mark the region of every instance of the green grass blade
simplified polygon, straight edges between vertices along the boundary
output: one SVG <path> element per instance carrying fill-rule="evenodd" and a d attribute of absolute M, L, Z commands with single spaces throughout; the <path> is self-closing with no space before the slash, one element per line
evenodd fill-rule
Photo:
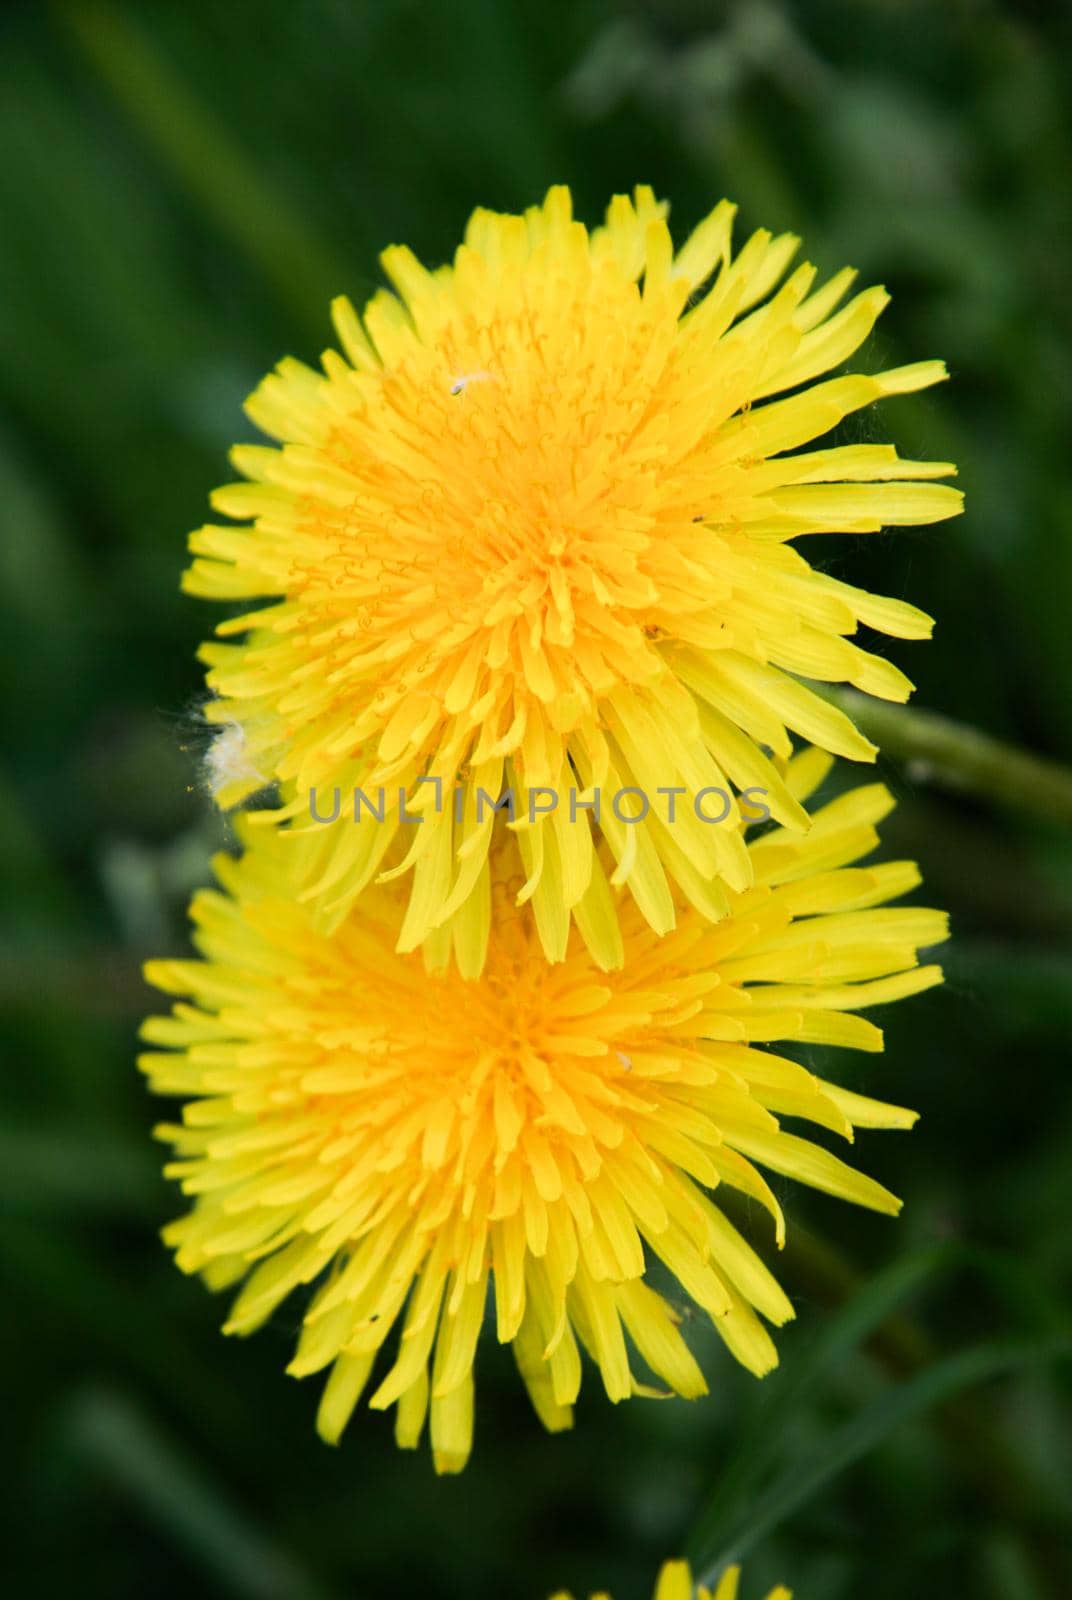
<path fill-rule="evenodd" d="M 158 1425 L 124 1397 L 102 1391 L 89 1391 L 75 1396 L 66 1419 L 65 1440 L 169 1538 L 182 1548 L 228 1593 L 246 1600 L 327 1600 L 326 1592 L 317 1581 L 297 1568 L 289 1554 L 233 1504 L 224 1486 L 216 1482 L 203 1464 L 189 1457 Z"/>
<path fill-rule="evenodd" d="M 995 1377 L 1026 1366 L 1072 1354 L 1072 1344 L 1067 1339 L 1024 1342 L 995 1341 L 982 1343 L 942 1360 L 915 1377 L 887 1391 L 830 1434 L 804 1461 L 790 1463 L 770 1488 L 753 1502 L 747 1514 L 720 1543 L 706 1541 L 694 1555 L 702 1583 L 709 1583 L 717 1573 L 738 1560 L 849 1466 L 861 1459 L 899 1427 L 968 1389 Z"/>
<path fill-rule="evenodd" d="M 952 1245 L 929 1248 L 900 1259 L 868 1281 L 828 1322 L 794 1362 L 778 1369 L 765 1386 L 764 1400 L 733 1457 L 722 1472 L 714 1491 L 698 1516 L 688 1542 L 688 1551 L 695 1555 L 718 1547 L 742 1505 L 746 1504 L 778 1455 L 789 1423 L 822 1379 L 837 1370 L 897 1308 L 957 1260 L 961 1253 Z"/>
<path fill-rule="evenodd" d="M 99 0 L 76 4 L 57 0 L 54 9 L 72 39 L 147 140 L 216 227 L 238 246 L 304 326 L 323 336 L 329 297 L 347 289 L 353 274 L 317 232 L 290 197 L 279 192 L 255 161 L 247 156 L 227 126 L 219 122 L 171 66 L 128 11 Z"/>

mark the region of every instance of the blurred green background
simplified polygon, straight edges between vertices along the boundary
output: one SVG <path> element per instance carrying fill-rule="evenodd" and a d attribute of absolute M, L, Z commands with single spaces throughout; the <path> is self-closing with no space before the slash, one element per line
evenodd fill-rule
<path fill-rule="evenodd" d="M 893 438 L 904 452 L 958 460 L 969 511 L 954 524 L 808 548 L 842 577 L 913 599 L 940 619 L 934 644 L 890 647 L 928 705 L 1056 760 L 1072 761 L 1072 325 L 1068 8 L 1054 4 L 648 0 L 237 0 L 5 5 L 0 18 L 0 577 L 5 645 L 0 855 L 7 883 L 0 962 L 5 1058 L 0 1174 L 7 1489 L 2 1570 L 13 1595 L 292 1597 L 544 1597 L 558 1584 L 646 1597 L 659 1561 L 688 1547 L 704 1565 L 748 1544 L 746 1595 L 782 1576 L 803 1600 L 954 1594 L 1013 1600 L 1072 1595 L 1072 1454 L 1065 1341 L 1072 1246 L 1072 853 L 1069 834 L 1013 807 L 941 793 L 918 763 L 880 765 L 902 800 L 889 837 L 922 861 L 930 899 L 954 912 L 948 986 L 888 1015 L 888 1055 L 839 1065 L 849 1082 L 924 1111 L 913 1135 L 862 1135 L 862 1163 L 910 1201 L 897 1224 L 795 1190 L 789 1215 L 803 1225 L 781 1266 L 798 1306 L 779 1375 L 760 1386 L 696 1331 L 714 1393 L 706 1403 L 608 1405 L 589 1373 L 572 1438 L 546 1437 L 493 1339 L 481 1347 L 475 1459 L 461 1480 L 435 1481 L 427 1453 L 399 1454 L 386 1417 L 360 1412 L 338 1452 L 314 1439 L 315 1386 L 284 1377 L 297 1312 L 243 1344 L 219 1336 L 223 1304 L 172 1267 L 156 1231 L 179 1208 L 149 1134 L 156 1116 L 133 1067 L 144 956 L 184 949 L 184 901 L 223 834 L 200 789 L 197 644 L 216 619 L 177 590 L 186 532 L 203 520 L 230 442 L 253 436 L 240 402 L 282 353 L 314 359 L 329 339 L 328 297 L 373 289 L 380 246 L 405 240 L 430 262 L 449 255 L 474 204 L 516 210 L 568 180 L 581 216 L 595 222 L 611 192 L 653 183 L 683 232 L 725 193 L 740 201 L 742 225 L 795 229 L 822 270 L 850 261 L 895 297 L 863 356 L 871 366 L 944 355 L 954 383 L 853 421 L 845 439 Z"/>

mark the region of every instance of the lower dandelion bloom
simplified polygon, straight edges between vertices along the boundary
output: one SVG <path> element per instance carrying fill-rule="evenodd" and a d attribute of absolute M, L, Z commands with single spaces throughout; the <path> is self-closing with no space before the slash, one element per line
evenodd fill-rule
<path fill-rule="evenodd" d="M 666 1562 L 660 1572 L 652 1600 L 738 1600 L 740 1568 L 735 1566 L 725 1572 L 713 1590 L 701 1584 L 694 1585 L 688 1563 L 683 1561 Z M 780 1585 L 769 1592 L 765 1600 L 793 1600 L 791 1591 Z M 573 1600 L 572 1596 L 561 1590 L 550 1600 Z M 590 1595 L 589 1600 L 611 1600 L 606 1592 Z"/>
<path fill-rule="evenodd" d="M 877 844 L 875 825 L 892 803 L 886 789 L 872 784 L 819 808 L 806 835 L 776 829 L 748 845 L 755 881 L 717 925 L 683 907 L 673 932 L 659 939 L 631 902 L 620 907 L 626 962 L 604 974 L 575 931 L 562 963 L 545 962 L 533 923 L 513 905 L 519 862 L 512 834 L 501 828 L 493 853 L 496 898 L 485 971 L 474 981 L 395 950 L 405 896 L 397 882 L 368 890 L 360 911 L 328 935 L 295 897 L 280 836 L 255 832 L 244 856 L 217 861 L 223 891 L 198 893 L 192 910 L 203 960 L 150 962 L 149 981 L 186 1000 L 145 1024 L 145 1039 L 166 1049 L 141 1058 L 154 1091 L 188 1098 L 182 1124 L 161 1129 L 194 1209 L 165 1232 L 180 1265 L 218 1289 L 244 1280 L 225 1329 L 250 1333 L 296 1288 L 313 1286 L 291 1372 L 299 1376 L 330 1368 L 317 1423 L 325 1440 L 338 1440 L 396 1320 L 403 1322 L 396 1360 L 373 1388 L 371 1407 L 397 1406 L 397 1441 L 415 1446 L 428 1413 L 436 1468 L 459 1471 L 471 1448 L 474 1359 L 490 1286 L 499 1341 L 510 1342 L 539 1417 L 551 1431 L 570 1426 L 584 1346 L 613 1401 L 654 1390 L 634 1376 L 627 1341 L 662 1385 L 691 1398 L 707 1388 L 670 1304 L 645 1281 L 647 1259 L 661 1260 L 743 1364 L 760 1376 L 778 1359 L 764 1322 L 784 1324 L 793 1308 L 771 1273 L 710 1197 L 722 1182 L 766 1206 L 781 1244 L 784 1218 L 759 1166 L 884 1213 L 899 1211 L 895 1196 L 781 1122 L 795 1117 L 851 1139 L 855 1127 L 909 1128 L 915 1114 L 828 1083 L 766 1046 L 784 1039 L 878 1051 L 883 1037 L 858 1009 L 925 990 L 942 976 L 916 953 L 946 937 L 946 917 L 933 910 L 884 906 L 919 882 L 911 863 L 851 866 Z M 829 761 L 812 750 L 790 764 L 786 782 L 803 797 Z"/>
<path fill-rule="evenodd" d="M 862 407 L 942 381 L 941 361 L 829 377 L 867 340 L 888 298 L 874 286 L 843 302 L 855 275 L 846 269 L 818 286 L 813 266 L 789 267 L 799 240 L 761 230 L 733 251 L 733 205 L 721 203 L 675 253 L 663 206 L 647 188 L 611 201 L 605 225 L 590 232 L 573 218 L 569 191 L 558 187 L 522 217 L 476 211 L 451 265 L 431 272 L 400 246 L 382 255 L 391 283 L 359 315 L 345 299 L 333 306 L 341 354 L 327 351 L 321 372 L 289 359 L 261 384 L 247 410 L 279 447 L 239 446 L 232 459 L 247 480 L 216 491 L 214 507 L 243 526 L 205 526 L 192 535 L 188 591 L 249 609 L 228 618 L 202 652 L 215 698 L 206 715 L 245 730 L 250 766 L 218 789 L 226 806 L 277 780 L 286 803 L 265 820 L 309 828 L 309 793 L 385 791 L 386 817 L 324 831 L 302 887 L 325 920 L 341 918 L 399 840 L 411 893 L 399 948 L 419 946 L 486 885 L 492 821 L 433 808 L 424 782 L 468 779 L 491 794 L 637 789 L 651 796 L 652 813 L 631 827 L 558 812 L 535 817 L 525 875 L 547 958 L 563 959 L 572 918 L 583 919 L 601 854 L 657 931 L 669 931 L 680 894 L 716 919 L 749 876 L 738 828 L 712 828 L 687 813 L 670 827 L 662 794 L 762 787 L 782 825 L 806 825 L 766 751 L 788 758 L 792 734 L 837 754 L 869 761 L 875 749 L 810 683 L 846 682 L 883 699 L 906 700 L 912 685 L 897 667 L 854 641 L 860 626 L 907 640 L 928 637 L 931 619 L 903 601 L 869 594 L 814 569 L 796 543 L 812 536 L 936 522 L 961 510 L 950 463 L 903 460 L 889 444 L 829 444 L 830 431 Z M 619 945 L 607 938 L 601 964 L 616 965 Z M 425 826 L 409 832 L 403 812 L 423 814 Z"/>

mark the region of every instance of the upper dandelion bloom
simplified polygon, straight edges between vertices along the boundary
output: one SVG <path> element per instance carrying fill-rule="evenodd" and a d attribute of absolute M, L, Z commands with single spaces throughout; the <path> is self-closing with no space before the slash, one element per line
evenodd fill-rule
<path fill-rule="evenodd" d="M 635 1355 L 669 1389 L 694 1397 L 706 1387 L 670 1304 L 645 1282 L 646 1250 L 666 1266 L 744 1365 L 762 1375 L 777 1358 L 760 1316 L 777 1325 L 793 1315 L 785 1293 L 709 1195 L 723 1181 L 767 1206 L 782 1240 L 782 1213 L 760 1166 L 889 1214 L 900 1204 L 888 1191 L 778 1120 L 798 1118 L 851 1139 L 854 1127 L 907 1128 L 914 1115 L 823 1081 L 764 1045 L 783 1039 L 878 1050 L 882 1034 L 855 1011 L 921 990 L 940 979 L 939 968 L 917 965 L 917 950 L 945 938 L 945 918 L 934 910 L 879 908 L 917 883 L 910 863 L 850 867 L 877 842 L 873 824 L 891 804 L 885 789 L 872 785 L 819 809 L 807 835 L 777 830 L 749 846 L 755 886 L 737 894 L 718 925 L 681 906 L 675 931 L 659 939 L 631 903 L 621 906 L 625 967 L 604 975 L 575 931 L 560 964 L 543 961 L 533 923 L 512 905 L 521 871 L 514 837 L 501 826 L 491 853 L 497 902 L 483 977 L 426 973 L 420 956 L 396 951 L 405 895 L 398 881 L 370 889 L 360 910 L 327 934 L 294 895 L 287 848 L 278 833 L 258 834 L 242 859 L 217 863 L 225 893 L 201 892 L 193 904 L 203 961 L 150 962 L 149 980 L 185 1000 L 143 1030 L 157 1050 L 142 1058 L 154 1090 L 187 1098 L 182 1124 L 163 1129 L 193 1210 L 166 1231 L 181 1267 L 220 1287 L 244 1280 L 226 1328 L 243 1334 L 257 1328 L 294 1289 L 312 1287 L 292 1373 L 331 1369 L 318 1416 L 323 1436 L 338 1439 L 397 1320 L 402 1320 L 396 1358 L 373 1384 L 372 1407 L 398 1406 L 397 1440 L 415 1445 L 427 1413 L 437 1468 L 458 1471 L 471 1449 L 474 1358 L 490 1286 L 499 1341 L 510 1342 L 538 1414 L 551 1430 L 568 1426 L 581 1377 L 580 1345 L 590 1352 L 612 1401 L 646 1390 L 633 1374 Z M 790 765 L 786 787 L 801 796 L 829 759 L 810 752 Z"/>
<path fill-rule="evenodd" d="M 694 1585 L 688 1563 L 683 1561 L 666 1562 L 660 1572 L 652 1600 L 739 1600 L 740 1567 L 734 1566 L 724 1573 L 713 1590 L 703 1585 Z M 769 1592 L 765 1600 L 793 1600 L 791 1591 L 780 1585 Z M 561 1590 L 550 1600 L 573 1600 L 572 1596 Z M 606 1592 L 590 1595 L 589 1600 L 611 1600 Z"/>
<path fill-rule="evenodd" d="M 891 445 L 855 444 L 800 451 L 867 403 L 933 385 L 947 374 L 939 361 L 819 380 L 861 346 L 888 298 L 875 287 L 840 305 L 855 275 L 846 269 L 816 289 L 810 264 L 785 275 L 798 239 L 760 231 L 731 253 L 732 205 L 722 202 L 675 254 L 662 206 L 645 187 L 611 201 L 605 225 L 590 233 L 572 218 L 569 190 L 557 187 L 523 217 L 476 211 L 451 265 L 430 273 L 401 246 L 381 257 L 395 290 L 376 293 L 360 319 L 345 299 L 333 306 L 342 355 L 326 352 L 322 372 L 285 360 L 248 402 L 251 418 L 283 448 L 238 447 L 232 459 L 249 481 L 217 491 L 216 509 L 251 526 L 206 526 L 193 535 L 189 591 L 228 602 L 279 596 L 279 602 L 226 621 L 217 632 L 244 639 L 205 647 L 215 718 L 244 728 L 251 772 L 282 782 L 285 805 L 271 820 L 308 817 L 309 797 L 386 792 L 385 818 L 317 831 L 317 850 L 304 852 L 303 883 L 328 921 L 385 868 L 413 872 L 399 948 L 409 951 L 471 907 L 465 957 L 474 972 L 482 959 L 492 819 L 470 803 L 477 787 L 490 795 L 553 792 L 519 828 L 526 883 L 548 959 L 564 957 L 573 912 L 600 966 L 621 961 L 621 939 L 591 913 L 604 870 L 594 846 L 593 812 L 566 805 L 567 792 L 601 790 L 610 871 L 660 934 L 672 927 L 678 895 L 716 919 L 751 878 L 732 800 L 727 826 L 712 826 L 670 794 L 761 786 L 778 821 L 801 829 L 807 822 L 768 756 L 788 757 L 791 732 L 833 753 L 869 760 L 875 751 L 844 716 L 799 680 L 843 681 L 885 699 L 904 700 L 912 685 L 892 664 L 849 641 L 859 624 L 906 639 L 927 636 L 931 620 L 905 602 L 873 596 L 814 570 L 790 542 L 800 535 L 932 522 L 960 511 L 959 492 L 928 481 L 954 472 L 950 464 L 900 460 Z M 639 789 L 651 808 L 636 825 L 610 814 L 609 795 Z M 426 777 L 470 787 L 464 806 L 435 805 Z M 231 805 L 258 787 L 256 776 L 238 776 L 219 797 Z M 425 826 L 406 825 L 399 795 Z"/>

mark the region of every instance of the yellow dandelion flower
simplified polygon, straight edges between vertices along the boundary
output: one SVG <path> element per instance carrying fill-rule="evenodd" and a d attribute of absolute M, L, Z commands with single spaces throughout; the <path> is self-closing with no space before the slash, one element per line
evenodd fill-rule
<path fill-rule="evenodd" d="M 792 544 L 798 536 L 935 522 L 961 510 L 959 492 L 931 481 L 955 472 L 949 463 L 902 460 L 888 444 L 846 444 L 801 451 L 869 402 L 931 386 L 947 375 L 937 360 L 877 373 L 824 377 L 862 345 L 888 297 L 872 287 L 841 304 L 855 274 L 845 269 L 818 287 L 807 263 L 785 276 L 799 240 L 756 231 L 736 255 L 730 247 L 734 207 L 723 201 L 675 254 L 662 205 L 646 187 L 611 202 L 605 224 L 590 233 L 572 218 L 569 190 L 557 187 L 522 217 L 476 211 L 451 266 L 428 272 L 407 248 L 390 247 L 381 258 L 395 290 L 376 293 L 360 318 L 344 298 L 332 308 L 343 355 L 328 350 L 320 372 L 286 359 L 250 398 L 249 416 L 283 447 L 237 447 L 232 460 L 249 481 L 219 489 L 213 506 L 245 526 L 205 526 L 192 536 L 188 591 L 227 602 L 279 598 L 220 625 L 228 641 L 205 646 L 214 719 L 244 729 L 249 770 L 222 787 L 221 803 L 236 804 L 267 778 L 281 783 L 285 805 L 264 818 L 314 832 L 299 885 L 330 924 L 384 868 L 413 876 L 399 949 L 412 950 L 461 911 L 482 926 L 493 819 L 471 803 L 474 791 L 517 793 L 526 882 L 548 959 L 564 958 L 573 912 L 602 967 L 621 961 L 621 940 L 591 913 L 603 890 L 591 795 L 639 791 L 651 810 L 634 826 L 602 809 L 610 869 L 658 933 L 670 931 L 681 897 L 716 919 L 751 879 L 733 792 L 759 787 L 778 822 L 801 829 L 807 821 L 769 756 L 788 758 L 792 733 L 833 753 L 868 761 L 875 749 L 802 679 L 850 683 L 870 694 L 903 701 L 912 685 L 892 664 L 850 641 L 859 624 L 901 638 L 927 637 L 931 619 L 904 602 L 868 594 L 814 570 Z M 308 806 L 359 791 L 370 799 L 360 825 L 316 830 Z M 672 795 L 729 790 L 730 826 L 714 827 Z M 424 779 L 451 786 L 460 776 L 471 790 L 461 808 L 438 804 Z M 481 940 L 471 930 L 465 941 L 479 970 Z"/>
<path fill-rule="evenodd" d="M 683 1561 L 666 1562 L 659 1574 L 652 1600 L 738 1600 L 741 1568 L 735 1566 L 725 1572 L 713 1590 L 703 1585 L 694 1585 L 689 1564 Z M 792 1600 L 792 1592 L 780 1584 L 767 1595 L 766 1600 Z M 560 1590 L 550 1600 L 573 1600 L 572 1595 Z M 604 1591 L 590 1596 L 588 1600 L 611 1600 L 610 1596 Z"/>
<path fill-rule="evenodd" d="M 673 932 L 660 939 L 628 901 L 620 908 L 627 958 L 622 970 L 603 974 L 576 933 L 561 964 L 543 961 L 532 921 L 512 904 L 519 863 L 514 836 L 501 829 L 492 854 L 498 900 L 483 977 L 465 981 L 454 967 L 430 977 L 418 954 L 395 949 L 405 896 L 397 881 L 369 889 L 360 911 L 327 934 L 294 896 L 281 837 L 243 830 L 253 847 L 215 863 L 224 892 L 199 892 L 192 906 L 202 960 L 150 962 L 148 981 L 183 1000 L 143 1029 L 154 1050 L 140 1060 L 154 1090 L 187 1099 L 182 1124 L 162 1128 L 193 1210 L 165 1231 L 180 1266 L 219 1288 L 243 1281 L 225 1330 L 250 1333 L 295 1289 L 312 1289 L 291 1373 L 301 1376 L 330 1368 L 317 1423 L 326 1440 L 338 1439 L 396 1322 L 403 1324 L 394 1362 L 372 1387 L 371 1407 L 397 1406 L 398 1442 L 415 1445 L 427 1412 L 437 1469 L 459 1471 L 471 1450 L 474 1355 L 491 1284 L 498 1340 L 510 1343 L 538 1415 L 551 1431 L 569 1426 L 586 1348 L 612 1401 L 653 1390 L 634 1376 L 627 1340 L 666 1388 L 692 1398 L 707 1388 L 670 1304 L 644 1280 L 649 1258 L 661 1261 L 743 1364 L 761 1376 L 778 1358 L 762 1320 L 782 1325 L 793 1309 L 774 1277 L 710 1197 L 722 1182 L 766 1206 L 783 1241 L 783 1214 L 759 1167 L 891 1215 L 901 1203 L 887 1190 L 779 1120 L 796 1117 L 851 1140 L 855 1128 L 909 1128 L 915 1115 L 824 1081 L 767 1046 L 784 1039 L 878 1051 L 882 1033 L 856 1012 L 936 984 L 941 970 L 917 964 L 917 951 L 946 937 L 946 918 L 936 911 L 884 906 L 919 881 L 911 863 L 851 866 L 877 843 L 875 824 L 893 803 L 878 785 L 857 789 L 818 810 L 806 835 L 778 829 L 750 844 L 754 880 L 718 925 L 683 907 Z M 811 751 L 793 762 L 786 781 L 801 795 L 830 759 Z"/>

